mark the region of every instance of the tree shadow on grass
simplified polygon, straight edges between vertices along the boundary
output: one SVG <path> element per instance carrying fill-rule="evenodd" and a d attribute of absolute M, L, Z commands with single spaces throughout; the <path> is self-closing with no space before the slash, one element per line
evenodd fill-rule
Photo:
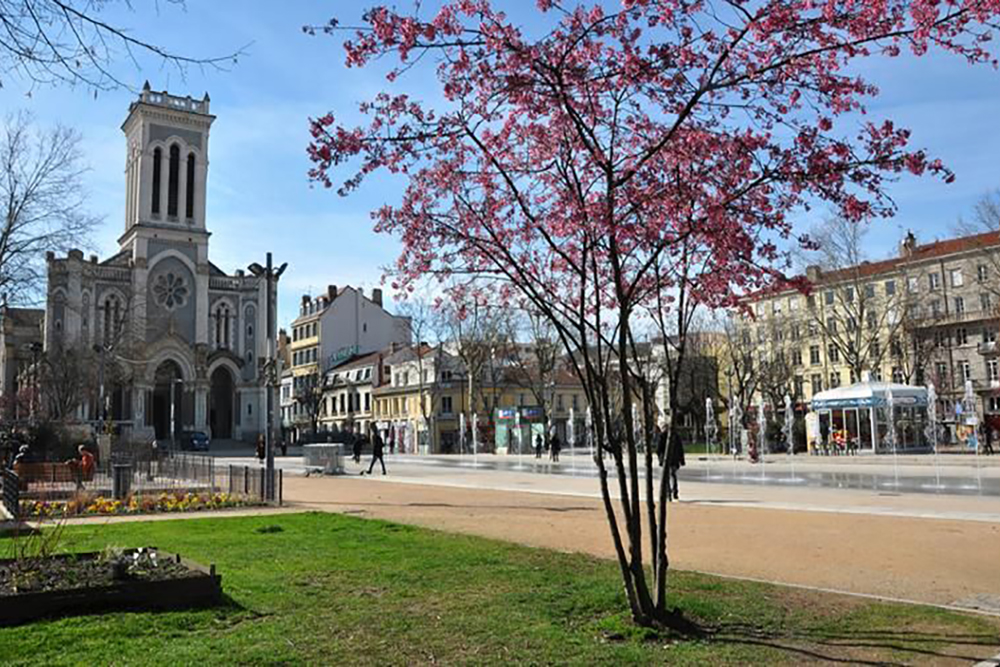
<path fill-rule="evenodd" d="M 888 664 L 907 664 L 886 659 L 881 655 L 887 652 L 903 656 L 966 661 L 973 663 L 983 659 L 983 654 L 992 654 L 992 650 L 1000 644 L 1000 634 L 987 632 L 977 633 L 929 632 L 901 630 L 870 630 L 844 631 L 812 630 L 766 631 L 750 624 L 733 622 L 717 625 L 706 630 L 712 643 L 767 647 L 805 659 L 835 663 L 883 665 Z M 977 648 L 990 649 L 982 651 L 972 651 Z"/>

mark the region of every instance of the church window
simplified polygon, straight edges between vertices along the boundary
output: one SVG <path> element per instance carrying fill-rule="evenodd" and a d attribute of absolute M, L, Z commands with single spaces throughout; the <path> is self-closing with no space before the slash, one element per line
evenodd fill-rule
<path fill-rule="evenodd" d="M 158 146 L 153 152 L 152 183 L 152 203 L 151 212 L 155 215 L 159 215 L 161 211 L 161 207 L 160 200 L 161 196 L 162 150 Z"/>
<path fill-rule="evenodd" d="M 215 316 L 216 334 L 216 347 L 222 349 L 226 349 L 230 348 L 231 315 L 227 304 L 221 304 L 216 310 Z"/>
<path fill-rule="evenodd" d="M 114 296 L 110 296 L 106 298 L 104 305 L 104 338 L 105 342 L 111 342 L 114 337 L 120 332 L 123 324 L 123 310 L 120 300 Z"/>
<path fill-rule="evenodd" d="M 253 337 L 254 333 L 252 324 L 248 324 L 247 327 L 247 336 L 251 338 Z"/>
<path fill-rule="evenodd" d="M 171 272 L 158 275 L 155 281 L 153 289 L 157 304 L 168 310 L 172 310 L 184 306 L 187 300 L 189 290 L 183 277 Z"/>
<path fill-rule="evenodd" d="M 185 204 L 186 218 L 190 219 L 194 217 L 194 202 L 195 180 L 195 154 L 189 153 L 187 160 L 186 185 L 186 200 Z"/>
<path fill-rule="evenodd" d="M 253 352 L 251 351 L 247 351 L 246 356 L 248 364 L 253 362 Z"/>
<path fill-rule="evenodd" d="M 176 143 L 170 147 L 169 155 L 168 190 L 168 200 L 167 213 L 168 217 L 176 217 L 178 214 L 178 209 L 180 165 L 180 149 Z"/>

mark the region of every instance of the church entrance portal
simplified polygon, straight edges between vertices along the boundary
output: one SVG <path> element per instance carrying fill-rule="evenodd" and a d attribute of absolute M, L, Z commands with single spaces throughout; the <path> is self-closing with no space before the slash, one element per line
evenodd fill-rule
<path fill-rule="evenodd" d="M 183 420 L 183 384 L 180 368 L 176 362 L 167 360 L 161 364 L 156 371 L 153 395 L 153 425 L 157 439 L 169 439 L 171 435 L 171 416 L 173 416 L 174 432 L 175 437 L 180 437 Z"/>
<path fill-rule="evenodd" d="M 219 366 L 211 375 L 211 390 L 210 423 L 213 439 L 231 439 L 233 435 L 233 429 L 234 383 L 232 374 L 227 368 Z"/>

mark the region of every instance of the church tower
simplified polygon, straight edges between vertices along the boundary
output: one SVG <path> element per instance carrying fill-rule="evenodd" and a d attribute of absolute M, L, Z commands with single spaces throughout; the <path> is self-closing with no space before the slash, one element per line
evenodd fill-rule
<path fill-rule="evenodd" d="M 130 105 L 129 114 L 121 128 L 127 137 L 125 236 L 136 226 L 204 232 L 209 133 L 214 117 L 209 112 L 208 93 L 200 100 L 152 91 L 147 81 L 138 99 Z"/>

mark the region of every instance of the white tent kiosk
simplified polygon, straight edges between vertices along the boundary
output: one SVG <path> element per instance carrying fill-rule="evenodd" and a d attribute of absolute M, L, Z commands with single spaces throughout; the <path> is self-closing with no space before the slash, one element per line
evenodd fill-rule
<path fill-rule="evenodd" d="M 811 413 L 806 417 L 810 451 L 827 446 L 835 437 L 856 445 L 858 449 L 873 452 L 892 452 L 892 447 L 886 440 L 890 417 L 895 425 L 896 449 L 912 449 L 926 447 L 924 425 L 926 421 L 927 390 L 923 387 L 866 380 L 849 386 L 831 389 L 814 395 L 811 402 Z M 893 400 L 893 415 L 889 417 L 887 397 L 891 390 Z"/>

